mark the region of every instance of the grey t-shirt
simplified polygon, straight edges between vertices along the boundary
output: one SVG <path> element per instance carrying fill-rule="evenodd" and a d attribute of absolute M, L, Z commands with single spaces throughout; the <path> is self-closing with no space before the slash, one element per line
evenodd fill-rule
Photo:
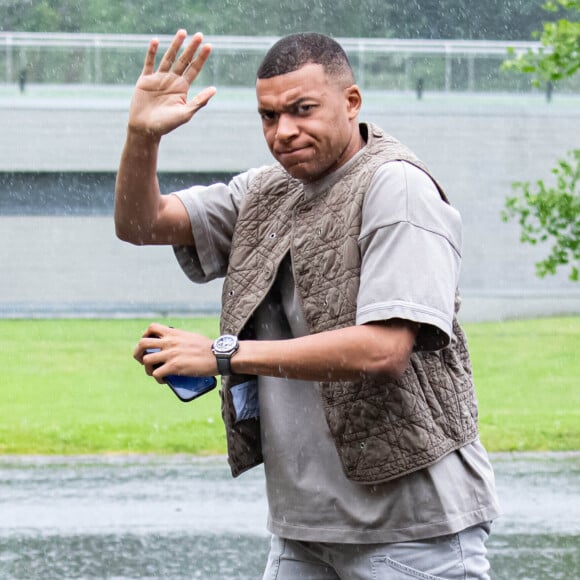
<path fill-rule="evenodd" d="M 325 420 L 316 384 L 311 382 L 259 376 L 259 406 L 269 511 L 268 530 L 283 537 L 306 541 L 358 543 L 396 542 L 444 535 L 496 517 L 499 513 L 492 469 L 483 446 L 477 441 L 451 454 L 429 467 L 381 485 L 363 485 L 351 482 L 344 475 L 337 452 Z M 432 181 L 422 171 L 405 162 L 388 162 L 377 172 L 366 195 L 359 244 L 362 256 L 361 281 L 357 304 L 357 324 L 398 317 L 421 323 L 424 344 L 429 345 L 429 328 L 451 336 L 454 296 L 460 269 L 461 221 L 457 211 L 442 201 Z M 177 193 L 189 212 L 197 248 L 175 247 L 176 256 L 187 275 L 197 283 L 225 274 L 230 240 L 240 202 L 256 172 L 240 175 L 229 184 L 192 189 Z M 304 335 L 307 331 L 293 279 L 289 257 L 282 264 L 274 288 L 256 313 L 257 339 L 283 339 Z M 314 196 L 342 175 L 356 158 L 323 181 L 305 187 L 305 196 Z"/>

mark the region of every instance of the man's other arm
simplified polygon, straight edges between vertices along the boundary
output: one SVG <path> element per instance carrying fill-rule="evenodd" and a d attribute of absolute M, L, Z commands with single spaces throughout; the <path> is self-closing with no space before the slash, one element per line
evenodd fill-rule
<path fill-rule="evenodd" d="M 191 100 L 186 99 L 191 84 L 199 74 L 211 52 L 210 45 L 202 45 L 202 37 L 199 33 L 194 36 L 177 59 L 177 55 L 186 37 L 186 31 L 180 30 L 162 58 L 157 70 L 153 69 L 159 42 L 155 39 L 150 43 L 142 73 L 137 82 L 130 109 L 127 136 L 117 176 L 115 192 L 115 224 L 118 237 L 133 244 L 161 244 L 190 245 L 194 243 L 188 215 L 181 201 L 173 195 L 161 195 L 157 177 L 158 153 L 161 137 L 190 120 L 197 111 L 205 105 L 215 93 L 215 88 L 210 87 L 203 90 Z"/>

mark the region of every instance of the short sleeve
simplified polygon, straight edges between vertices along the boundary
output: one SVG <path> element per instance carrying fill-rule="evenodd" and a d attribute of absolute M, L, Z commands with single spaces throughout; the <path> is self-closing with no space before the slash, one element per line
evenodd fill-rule
<path fill-rule="evenodd" d="M 174 252 L 179 263 L 185 274 L 194 282 L 201 283 L 225 276 L 227 268 L 233 233 L 240 205 L 251 182 L 260 170 L 253 169 L 234 177 L 228 184 L 219 183 L 208 186 L 195 186 L 174 193 L 181 201 L 185 207 L 190 219 L 195 246 L 174 246 Z"/>
<path fill-rule="evenodd" d="M 409 163 L 399 161 L 387 163 L 378 170 L 365 197 L 361 230 L 359 242 L 362 256 L 360 286 L 357 305 L 357 324 L 398 318 L 410 320 L 421 324 L 416 346 L 419 350 L 437 350 L 448 345 L 451 337 L 455 298 L 460 273 L 462 233 L 459 213 L 442 199 L 434 183 L 426 173 Z"/>

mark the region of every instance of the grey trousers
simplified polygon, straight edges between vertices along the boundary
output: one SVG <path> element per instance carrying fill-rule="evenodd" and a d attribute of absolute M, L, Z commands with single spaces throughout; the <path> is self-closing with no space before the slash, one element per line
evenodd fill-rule
<path fill-rule="evenodd" d="M 485 543 L 490 533 L 490 523 L 484 523 L 466 529 L 458 533 L 440 537 L 417 541 L 386 544 L 334 544 L 288 540 L 276 536 L 272 537 L 269 557 L 263 580 L 363 580 L 408 580 L 414 578 L 426 580 L 438 579 L 453 580 L 488 580 L 490 568 Z"/>

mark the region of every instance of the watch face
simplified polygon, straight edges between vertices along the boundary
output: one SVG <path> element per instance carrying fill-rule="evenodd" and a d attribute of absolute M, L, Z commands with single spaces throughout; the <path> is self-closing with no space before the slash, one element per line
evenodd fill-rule
<path fill-rule="evenodd" d="M 215 340 L 214 346 L 216 351 L 221 352 L 228 352 L 236 348 L 237 344 L 237 338 L 234 336 L 228 335 L 224 335 Z"/>

